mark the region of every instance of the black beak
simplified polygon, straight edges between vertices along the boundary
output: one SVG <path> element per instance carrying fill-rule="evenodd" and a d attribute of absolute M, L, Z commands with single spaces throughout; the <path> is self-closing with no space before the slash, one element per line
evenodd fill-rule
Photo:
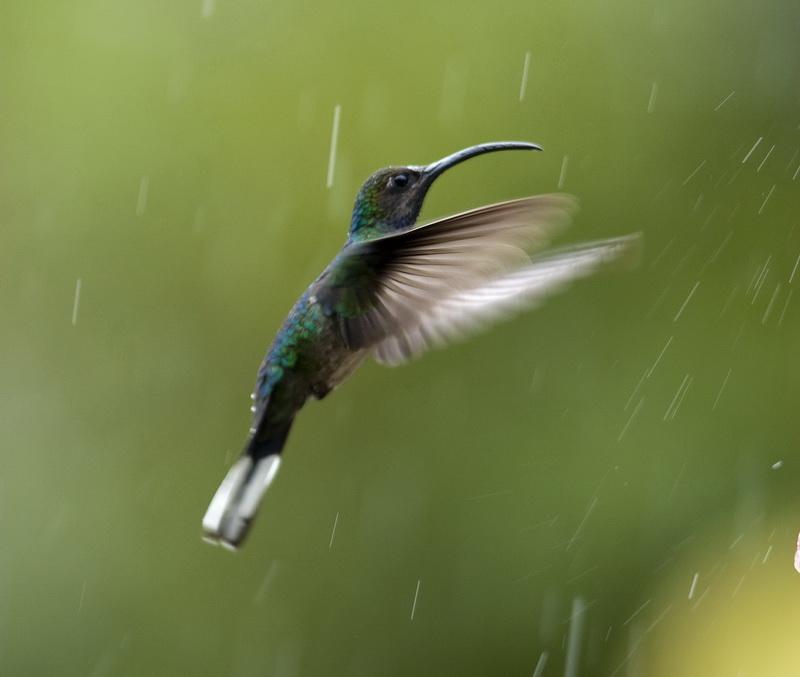
<path fill-rule="evenodd" d="M 423 176 L 429 184 L 446 170 L 464 161 L 476 156 L 491 152 L 509 150 L 533 150 L 540 151 L 543 149 L 538 145 L 533 143 L 523 142 L 490 142 L 469 147 L 458 151 L 424 167 L 423 172 Z"/>

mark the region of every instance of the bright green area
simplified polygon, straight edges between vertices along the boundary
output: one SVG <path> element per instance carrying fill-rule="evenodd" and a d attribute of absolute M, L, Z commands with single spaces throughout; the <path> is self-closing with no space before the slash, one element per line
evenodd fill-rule
<path fill-rule="evenodd" d="M 789 282 L 800 251 L 800 76 L 799 5 L 788 0 L 579 3 L 324 3 L 232 1 L 40 2 L 5 0 L 0 8 L 0 535 L 0 674 L 79 676 L 532 675 L 543 651 L 549 654 L 541 676 L 561 675 L 571 645 L 578 675 L 718 674 L 696 657 L 730 656 L 730 674 L 784 674 L 774 658 L 797 647 L 754 640 L 789 622 L 779 607 L 759 618 L 749 603 L 767 581 L 779 600 L 797 596 L 798 577 L 791 565 L 800 517 L 798 506 L 800 271 Z M 200 542 L 200 517 L 245 436 L 254 371 L 288 308 L 342 244 L 355 191 L 371 170 L 389 163 L 425 163 L 466 145 L 498 138 L 540 141 L 545 154 L 493 154 L 456 168 L 436 184 L 423 212 L 427 217 L 558 187 L 580 196 L 583 207 L 567 242 L 644 231 L 646 253 L 639 269 L 581 282 L 539 310 L 398 371 L 367 365 L 346 386 L 302 411 L 289 442 L 284 465 L 245 550 L 235 555 Z M 342 110 L 333 186 L 325 188 L 333 109 Z M 715 620 L 753 618 L 744 635 L 714 634 Z M 694 655 L 676 629 L 698 622 Z M 520 92 L 525 52 L 530 52 L 526 96 Z M 586 610 L 570 623 L 576 597 Z M 82 293 L 72 326 L 77 279 Z"/>

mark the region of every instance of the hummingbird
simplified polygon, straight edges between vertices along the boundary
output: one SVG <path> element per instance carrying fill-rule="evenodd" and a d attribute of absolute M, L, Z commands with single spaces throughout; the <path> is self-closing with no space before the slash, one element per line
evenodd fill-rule
<path fill-rule="evenodd" d="M 458 151 L 428 165 L 390 166 L 372 173 L 357 193 L 345 245 L 294 305 L 259 368 L 253 394 L 252 419 L 244 449 L 217 490 L 202 521 L 204 539 L 236 550 L 243 541 L 280 464 L 281 454 L 296 415 L 309 398 L 322 399 L 369 357 L 389 367 L 405 363 L 427 350 L 459 338 L 512 313 L 535 306 L 566 283 L 588 275 L 635 249 L 638 235 L 628 235 L 532 255 L 568 224 L 577 204 L 574 197 L 563 194 L 544 194 L 490 204 L 416 226 L 416 221 L 429 188 L 445 171 L 471 158 L 491 152 L 517 150 L 541 151 L 539 144 L 513 141 L 478 144 Z"/>

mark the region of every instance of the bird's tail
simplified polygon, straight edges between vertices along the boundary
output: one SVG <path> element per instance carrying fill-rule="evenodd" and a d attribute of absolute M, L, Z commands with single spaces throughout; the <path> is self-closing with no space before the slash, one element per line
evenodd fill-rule
<path fill-rule="evenodd" d="M 239 459 L 233 465 L 220 485 L 211 501 L 202 521 L 204 540 L 236 550 L 244 539 L 265 493 L 275 477 L 280 464 L 280 453 L 286 441 L 292 423 L 291 419 L 285 424 L 271 430 L 266 434 L 255 434 L 248 443 Z"/>

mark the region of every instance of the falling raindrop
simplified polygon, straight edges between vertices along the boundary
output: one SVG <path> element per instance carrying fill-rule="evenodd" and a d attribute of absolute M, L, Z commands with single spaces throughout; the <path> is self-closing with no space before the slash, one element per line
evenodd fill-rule
<path fill-rule="evenodd" d="M 329 189 L 333 186 L 334 180 L 334 174 L 336 159 L 341 109 L 341 107 L 338 103 L 334 108 L 330 147 L 327 174 L 326 185 Z"/>

